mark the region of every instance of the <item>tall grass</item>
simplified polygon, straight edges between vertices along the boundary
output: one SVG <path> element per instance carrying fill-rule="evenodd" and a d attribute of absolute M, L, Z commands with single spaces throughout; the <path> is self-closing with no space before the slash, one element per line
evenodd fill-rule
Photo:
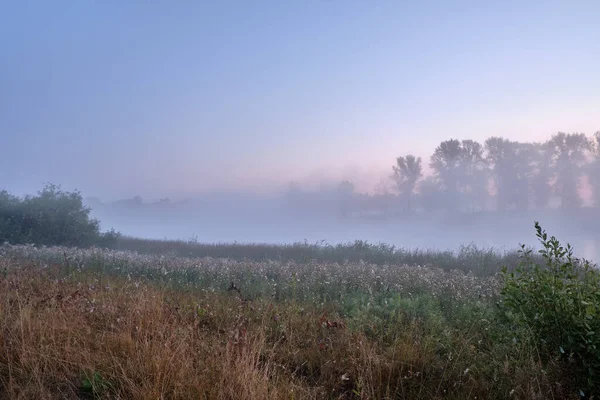
<path fill-rule="evenodd" d="M 127 251 L 119 251 L 95 248 L 81 249 L 62 247 L 45 247 L 0 245 L 0 255 L 6 259 L 27 260 L 40 266 L 57 265 L 67 274 L 94 273 L 100 276 L 120 276 L 149 279 L 156 284 L 170 288 L 216 292 L 226 290 L 233 282 L 249 298 L 268 296 L 279 301 L 300 301 L 321 304 L 325 302 L 343 303 L 347 297 L 355 298 L 363 296 L 365 302 L 403 295 L 425 293 L 436 298 L 451 298 L 459 300 L 487 298 L 495 296 L 499 289 L 498 276 L 477 276 L 471 273 L 464 273 L 457 269 L 447 271 L 436 267 L 402 264 L 374 264 L 363 261 L 342 263 L 309 261 L 304 262 L 288 261 L 238 261 L 227 259 L 199 258 L 143 254 Z"/>
<path fill-rule="evenodd" d="M 276 300 L 267 292 L 248 301 L 243 290 L 186 290 L 184 286 L 168 287 L 147 274 L 134 277 L 124 271 L 135 267 L 124 265 L 118 255 L 107 253 L 105 260 L 114 257 L 116 274 L 104 274 L 97 264 L 76 264 L 81 261 L 92 263 L 91 258 L 74 258 L 72 254 L 55 259 L 34 253 L 5 253 L 0 259 L 0 327 L 3 333 L 0 343 L 0 390 L 7 398 L 116 398 L 139 399 L 159 398 L 182 399 L 364 399 L 567 398 L 568 388 L 557 370 L 542 366 L 529 343 L 503 337 L 504 327 L 494 325 L 491 310 L 493 301 L 468 299 L 458 293 L 464 289 L 456 287 L 437 297 L 424 293 L 396 295 L 378 303 L 376 296 L 359 307 L 361 295 L 369 297 L 368 290 L 346 295 L 343 300 L 324 304 L 308 301 Z M 442 305 L 452 296 L 457 302 L 455 311 L 449 315 Z M 372 277 L 367 289 L 378 286 L 378 278 Z M 242 271 L 244 263 L 232 268 Z M 257 263 L 246 267 L 261 268 Z"/>
<path fill-rule="evenodd" d="M 260 261 L 144 254 L 129 251 L 4 245 L 0 247 L 0 328 L 3 334 L 0 344 L 0 391 L 10 398 L 94 398 L 321 399 L 367 399 L 562 398 L 577 397 L 572 378 L 559 363 L 541 359 L 531 336 L 498 318 L 500 279 L 498 275 L 480 276 L 455 269 L 446 270 L 430 266 L 343 261 L 339 262 L 278 260 Z"/>
<path fill-rule="evenodd" d="M 145 254 L 174 255 L 185 257 L 200 257 L 223 258 L 239 261 L 291 261 L 302 263 L 314 261 L 327 263 L 364 262 L 377 265 L 390 264 L 401 264 L 434 266 L 447 271 L 456 269 L 482 276 L 494 275 L 504 266 L 512 266 L 518 263 L 518 251 L 504 251 L 494 248 L 481 248 L 472 244 L 463 246 L 456 251 L 444 251 L 429 249 L 405 249 L 382 243 L 372 243 L 360 240 L 335 245 L 322 242 L 313 243 L 303 242 L 282 245 L 257 243 L 253 244 L 221 243 L 210 244 L 200 243 L 194 240 L 187 241 L 177 240 L 151 240 L 124 236 L 118 239 L 114 248 L 118 250 L 130 250 Z"/>

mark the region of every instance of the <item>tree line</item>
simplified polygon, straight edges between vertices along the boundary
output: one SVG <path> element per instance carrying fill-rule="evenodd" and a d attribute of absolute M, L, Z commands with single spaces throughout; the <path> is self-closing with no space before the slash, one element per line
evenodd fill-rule
<path fill-rule="evenodd" d="M 437 146 L 429 162 L 433 175 L 423 178 L 421 158 L 410 155 L 398 157 L 393 168 L 393 177 L 398 195 L 402 198 L 407 211 L 414 211 L 413 197 L 418 193 L 422 199 L 421 206 L 426 209 L 444 208 L 449 210 L 476 211 L 485 209 L 491 197 L 495 200 L 494 209 L 499 210 L 541 208 L 548 207 L 553 194 L 560 200 L 560 207 L 564 209 L 580 208 L 583 203 L 581 193 L 582 180 L 586 177 L 595 201 L 600 195 L 600 131 L 588 138 L 585 134 L 559 132 L 543 143 L 528 143 L 513 141 L 500 137 L 490 137 L 482 144 L 473 140 L 446 140 Z M 438 204 L 433 201 L 436 197 L 443 201 Z"/>
<path fill-rule="evenodd" d="M 556 207 L 566 210 L 581 208 L 584 204 L 583 192 L 587 191 L 592 197 L 594 207 L 600 207 L 600 131 L 589 137 L 584 134 L 559 132 L 544 142 L 519 142 L 500 137 L 489 137 L 483 144 L 477 141 L 452 139 L 441 142 L 430 157 L 429 164 L 432 174 L 424 177 L 423 170 L 424 163 L 421 158 L 410 154 L 398 157 L 392 168 L 393 193 L 383 190 L 371 196 L 356 193 L 350 181 L 341 182 L 336 190 L 343 214 L 358 208 L 392 209 L 404 213 L 444 211 L 457 212 L 500 211 L 542 209 Z"/>

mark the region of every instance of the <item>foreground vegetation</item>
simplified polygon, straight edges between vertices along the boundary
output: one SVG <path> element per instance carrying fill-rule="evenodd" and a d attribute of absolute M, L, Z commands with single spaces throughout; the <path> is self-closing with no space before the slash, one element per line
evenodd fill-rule
<path fill-rule="evenodd" d="M 0 386 L 8 398 L 219 398 L 223 399 L 310 398 L 380 399 L 483 398 L 589 398 L 598 386 L 595 330 L 598 324 L 597 274 L 546 236 L 540 229 L 538 233 L 546 250 L 547 264 L 539 267 L 525 257 L 521 269 L 485 277 L 428 266 L 358 262 L 237 261 L 222 259 L 141 254 L 127 251 L 3 245 L 0 251 L 0 323 L 4 335 L 0 345 Z M 563 318 L 559 329 L 551 329 L 556 318 Z M 535 288 L 530 278 L 537 277 Z"/>
<path fill-rule="evenodd" d="M 154 241 L 122 237 L 114 231 L 101 234 L 98 221 L 90 218 L 78 192 L 68 193 L 50 184 L 35 197 L 19 198 L 0 192 L 0 240 L 7 242 L 0 246 L 0 393 L 6 398 L 130 398 L 285 399 L 322 398 L 340 399 L 593 398 L 600 388 L 600 273 L 586 261 L 575 258 L 570 246 L 564 247 L 536 224 L 536 234 L 543 248 L 537 253 L 523 247 L 520 252 L 504 253 L 467 246 L 456 252 L 407 251 L 390 246 L 359 241 L 343 245 L 297 243 L 289 246 L 257 245 L 205 245 L 194 242 Z"/>

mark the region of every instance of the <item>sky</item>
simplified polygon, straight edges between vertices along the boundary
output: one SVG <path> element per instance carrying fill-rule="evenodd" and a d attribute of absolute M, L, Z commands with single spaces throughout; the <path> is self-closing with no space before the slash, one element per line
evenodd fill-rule
<path fill-rule="evenodd" d="M 165 197 L 178 198 L 214 191 L 271 192 L 293 180 L 309 185 L 349 178 L 366 191 L 388 176 L 397 156 L 415 154 L 427 160 L 439 142 L 450 138 L 483 140 L 497 135 L 516 140 L 540 141 L 559 131 L 592 133 L 600 129 L 600 1 L 355 1 L 347 0 L 259 1 L 207 1 L 113 0 L 33 1 L 0 1 L 0 187 L 17 194 L 34 193 L 47 181 L 105 199 L 139 196 L 150 199 Z"/>

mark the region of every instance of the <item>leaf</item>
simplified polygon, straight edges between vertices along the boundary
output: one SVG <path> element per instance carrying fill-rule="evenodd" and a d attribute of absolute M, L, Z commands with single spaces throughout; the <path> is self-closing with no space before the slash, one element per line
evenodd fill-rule
<path fill-rule="evenodd" d="M 595 316 L 596 316 L 596 308 L 592 305 L 588 306 L 587 306 L 585 310 L 586 318 L 591 319 Z"/>

